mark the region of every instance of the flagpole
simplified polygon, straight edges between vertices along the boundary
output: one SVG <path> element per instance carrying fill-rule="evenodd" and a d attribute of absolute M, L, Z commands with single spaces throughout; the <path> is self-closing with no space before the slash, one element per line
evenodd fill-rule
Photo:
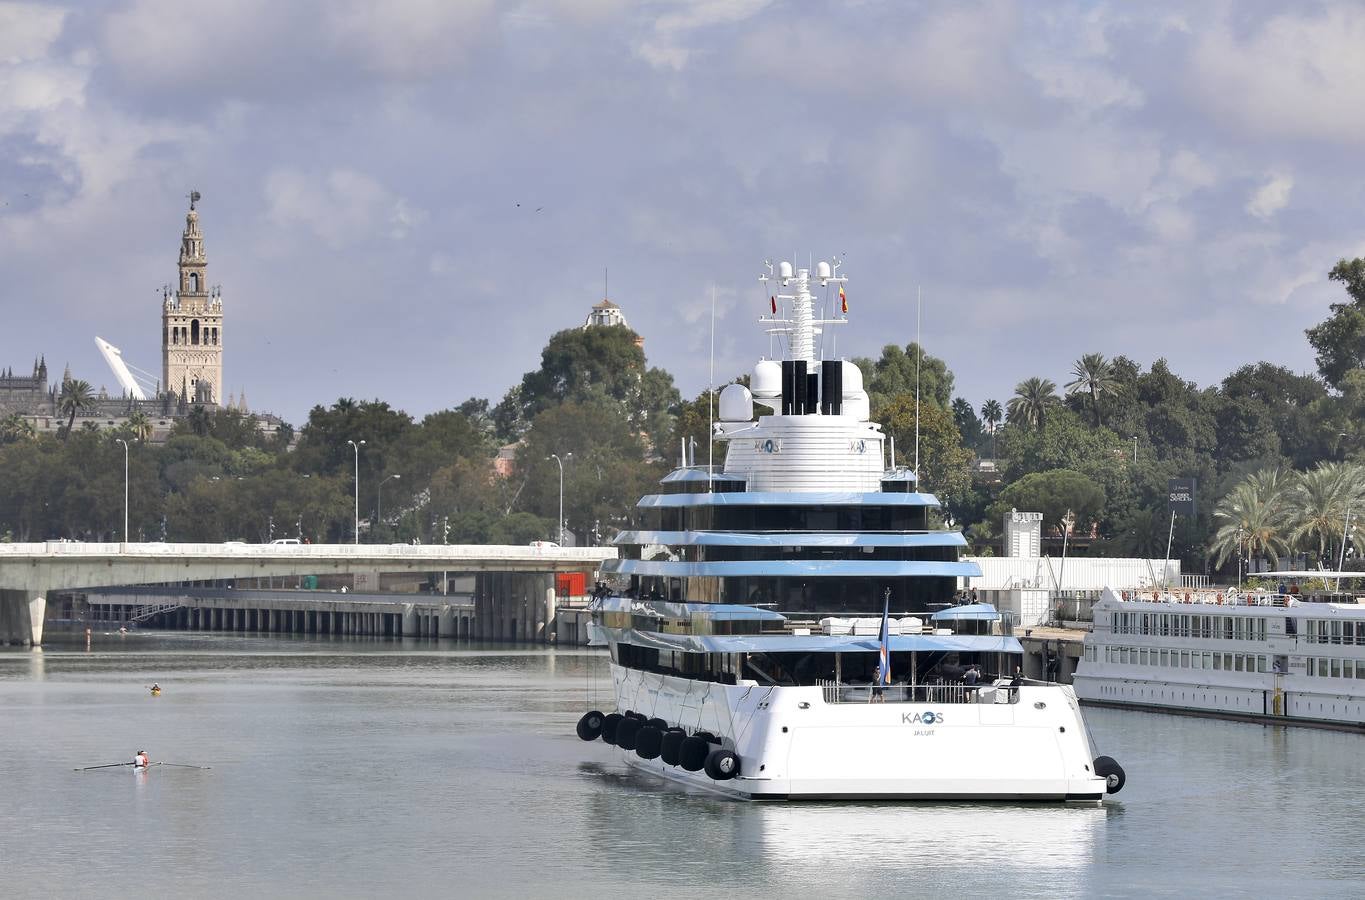
<path fill-rule="evenodd" d="M 922 293 L 922 287 L 917 287 L 916 344 L 916 357 L 915 424 L 914 477 L 915 475 L 916 491 L 920 489 L 921 480 L 919 455 L 920 433 L 920 370 L 922 353 L 921 315 Z"/>
<path fill-rule="evenodd" d="M 708 378 L 708 494 L 713 492 L 714 413 L 714 360 L 715 338 L 715 286 L 713 282 L 711 290 L 710 323 L 711 327 L 710 344 L 710 357 Z"/>

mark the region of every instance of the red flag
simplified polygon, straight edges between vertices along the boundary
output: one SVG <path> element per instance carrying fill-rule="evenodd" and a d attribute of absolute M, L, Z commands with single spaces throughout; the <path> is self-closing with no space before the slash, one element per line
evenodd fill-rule
<path fill-rule="evenodd" d="M 771 297 L 771 310 L 773 314 L 777 314 L 777 304 L 776 300 L 775 295 Z"/>
<path fill-rule="evenodd" d="M 846 314 L 848 311 L 848 307 L 846 295 L 842 284 L 839 289 L 839 296 L 841 303 L 841 307 L 842 313 Z"/>

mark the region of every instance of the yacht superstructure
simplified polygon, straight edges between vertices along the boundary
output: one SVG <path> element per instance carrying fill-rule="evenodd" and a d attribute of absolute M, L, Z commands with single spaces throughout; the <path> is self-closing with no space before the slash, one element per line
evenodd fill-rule
<path fill-rule="evenodd" d="M 622 591 L 601 590 L 593 602 L 593 634 L 610 648 L 616 711 L 587 713 L 578 724 L 579 737 L 610 743 L 631 765 L 677 783 L 745 799 L 942 798 L 1098 801 L 1123 785 L 1123 772 L 1111 758 L 1094 756 L 1074 692 L 1067 686 L 1027 681 L 1017 676 L 1022 649 L 1003 616 L 987 605 L 953 605 L 957 578 L 979 576 L 977 565 L 958 559 L 964 538 L 936 522 L 937 498 L 918 489 L 917 474 L 887 461 L 887 438 L 871 418 L 859 368 L 845 360 L 820 358 L 823 330 L 847 322 L 844 283 L 837 261 L 805 269 L 782 262 L 760 279 L 774 288 L 764 326 L 785 348 L 784 359 L 758 361 L 748 386 L 733 383 L 721 391 L 713 438 L 727 447 L 723 468 L 682 463 L 637 504 L 637 524 L 616 537 L 621 556 L 602 570 Z M 819 316 L 817 290 L 829 315 Z"/>

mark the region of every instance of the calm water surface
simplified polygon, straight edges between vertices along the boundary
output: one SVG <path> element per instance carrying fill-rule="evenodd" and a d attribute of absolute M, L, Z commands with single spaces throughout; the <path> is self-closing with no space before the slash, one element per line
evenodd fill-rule
<path fill-rule="evenodd" d="M 363 897 L 370 896 L 567 897 L 1228 896 L 1359 896 L 1365 893 L 1365 838 L 1358 795 L 1365 739 L 1358 735 L 1106 710 L 1088 711 L 1094 741 L 1127 768 L 1128 787 L 1104 808 L 956 804 L 745 804 L 677 793 L 618 764 L 605 745 L 578 742 L 572 728 L 596 690 L 596 706 L 608 705 L 605 660 L 597 652 L 409 642 L 176 635 L 97 636 L 91 653 L 82 648 L 0 649 L 0 755 L 7 763 L 0 803 L 0 895 L 11 897 Z M 213 766 L 211 771 L 180 769 L 72 771 L 73 767 L 128 760 L 141 747 L 161 761 Z M 166 690 L 154 700 L 144 688 L 154 680 Z"/>

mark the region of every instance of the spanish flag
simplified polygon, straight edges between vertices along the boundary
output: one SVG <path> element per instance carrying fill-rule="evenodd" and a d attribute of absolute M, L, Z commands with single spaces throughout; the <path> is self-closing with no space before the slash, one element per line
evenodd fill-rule
<path fill-rule="evenodd" d="M 843 314 L 847 314 L 848 310 L 847 298 L 843 286 L 840 284 L 839 291 L 839 297 L 841 304 L 841 310 Z"/>

